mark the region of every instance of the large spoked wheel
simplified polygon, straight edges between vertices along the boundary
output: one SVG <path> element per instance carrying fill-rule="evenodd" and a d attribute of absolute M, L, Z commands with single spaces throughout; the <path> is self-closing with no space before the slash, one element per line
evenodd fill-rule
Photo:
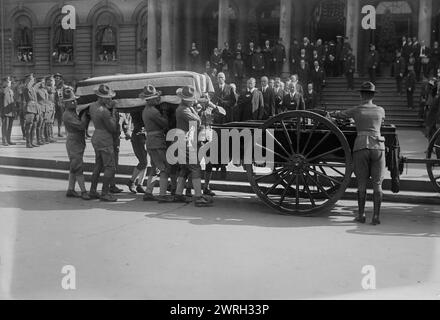
<path fill-rule="evenodd" d="M 265 168 L 252 165 L 245 165 L 249 180 L 254 191 L 268 206 L 284 214 L 295 215 L 307 215 L 323 213 L 341 198 L 349 184 L 353 168 L 351 150 L 346 138 L 339 128 L 331 121 L 325 117 L 309 111 L 291 111 L 276 116 L 266 121 L 262 127 L 266 135 L 265 144 L 259 147 L 267 153 L 273 155 L 273 168 L 268 168 L 268 162 Z M 273 139 L 273 147 L 269 147 L 268 138 Z"/>
<path fill-rule="evenodd" d="M 436 191 L 440 192 L 440 128 L 430 140 L 427 152 L 427 160 L 439 160 L 437 163 L 427 163 L 427 169 L 429 177 Z"/>

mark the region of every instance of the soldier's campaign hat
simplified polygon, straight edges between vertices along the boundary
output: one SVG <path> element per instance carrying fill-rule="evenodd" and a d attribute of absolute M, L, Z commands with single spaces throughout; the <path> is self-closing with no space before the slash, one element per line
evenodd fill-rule
<path fill-rule="evenodd" d="M 32 76 L 34 76 L 34 72 L 33 74 L 32 72 L 27 74 L 24 76 L 24 79 L 26 79 Z"/>
<path fill-rule="evenodd" d="M 179 88 L 176 92 L 177 96 L 186 101 L 195 101 L 195 91 L 194 87 L 190 86 L 186 86 L 182 88 Z"/>
<path fill-rule="evenodd" d="M 367 82 L 369 81 L 362 83 L 361 87 L 359 91 L 362 92 L 378 93 L 377 92 L 375 88 L 375 85 L 371 82 Z"/>
<path fill-rule="evenodd" d="M 64 102 L 68 101 L 72 101 L 77 99 L 80 97 L 75 95 L 73 88 L 69 87 L 65 87 L 63 90 L 63 100 Z"/>
<path fill-rule="evenodd" d="M 53 75 L 54 78 L 57 77 L 63 78 L 62 74 L 58 72 Z"/>
<path fill-rule="evenodd" d="M 113 98 L 116 94 L 109 86 L 105 84 L 102 84 L 94 90 L 94 91 L 97 96 L 103 98 Z"/>
<path fill-rule="evenodd" d="M 156 90 L 156 88 L 152 85 L 148 85 L 144 87 L 143 91 L 139 94 L 139 98 L 147 100 L 150 100 L 158 97 L 161 95 L 161 91 Z"/>

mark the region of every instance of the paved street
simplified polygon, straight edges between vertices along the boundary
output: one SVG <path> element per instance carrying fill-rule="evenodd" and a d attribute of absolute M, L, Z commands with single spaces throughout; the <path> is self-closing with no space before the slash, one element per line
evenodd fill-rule
<path fill-rule="evenodd" d="M 440 299 L 440 211 L 439 207 L 404 204 L 384 204 L 382 224 L 377 226 L 359 225 L 351 221 L 357 203 L 350 201 L 340 201 L 328 215 L 320 217 L 292 217 L 275 214 L 252 195 L 223 193 L 216 197 L 214 208 L 195 208 L 191 205 L 145 203 L 140 198 L 124 193 L 119 201 L 113 204 L 64 198 L 66 181 L 0 175 L 0 298 L 42 298 L 77 299 L 81 298 L 204 299 L 257 299 L 400 298 L 419 298 Z M 60 272 L 65 265 L 74 266 L 76 273 L 76 290 L 64 290 L 61 285 L 64 275 Z M 363 290 L 362 285 L 362 268 L 369 265 L 374 267 L 376 279 L 376 290 Z M 370 214 L 372 209 L 370 202 L 367 208 Z"/>

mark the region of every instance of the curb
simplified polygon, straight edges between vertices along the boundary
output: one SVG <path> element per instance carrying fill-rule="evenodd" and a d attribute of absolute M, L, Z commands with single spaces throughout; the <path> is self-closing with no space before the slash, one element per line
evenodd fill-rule
<path fill-rule="evenodd" d="M 20 159 L 19 163 L 14 163 L 14 165 L 6 165 L 3 160 L 6 157 L 0 157 L 0 174 L 14 175 L 21 176 L 62 180 L 68 180 L 68 162 L 64 161 L 46 160 L 37 161 L 30 159 L 16 158 Z M 417 204 L 440 205 L 440 195 L 434 192 L 433 193 L 431 183 L 427 181 L 406 181 L 403 186 L 410 183 L 414 185 L 424 184 L 428 184 L 431 190 L 427 193 L 418 189 L 416 193 L 412 190 L 406 190 L 401 193 L 395 194 L 384 187 L 384 192 L 383 201 L 387 202 Z M 228 182 L 218 180 L 221 174 L 213 171 L 213 178 L 211 184 L 211 189 L 224 192 L 234 192 L 251 194 L 255 194 L 248 182 L 247 183 L 246 173 L 242 172 L 228 172 Z M 132 167 L 123 165 L 118 167 L 118 173 L 116 176 L 116 183 L 124 186 L 131 174 Z M 357 200 L 356 185 L 351 186 L 355 181 L 354 177 L 349 187 L 341 198 L 341 200 Z M 93 164 L 87 163 L 84 174 L 86 181 L 90 181 Z M 38 164 L 53 164 L 49 167 L 35 166 L 36 162 Z M 371 191 L 368 195 L 368 200 L 372 200 Z M 24 164 L 31 164 L 32 162 L 33 166 L 29 167 L 24 166 Z"/>

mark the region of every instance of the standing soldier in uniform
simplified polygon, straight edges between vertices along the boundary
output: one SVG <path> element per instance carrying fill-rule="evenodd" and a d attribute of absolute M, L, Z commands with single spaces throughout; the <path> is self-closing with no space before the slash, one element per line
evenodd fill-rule
<path fill-rule="evenodd" d="M 3 79 L 3 87 L 0 93 L 0 110 L 2 122 L 2 140 L 3 146 L 14 145 L 16 144 L 11 141 L 11 137 L 13 122 L 16 111 L 16 103 L 14 99 L 14 93 L 11 87 L 12 82 L 9 76 Z"/>
<path fill-rule="evenodd" d="M 358 181 L 358 217 L 354 220 L 364 224 L 366 219 L 364 211 L 366 199 L 367 182 L 371 175 L 374 190 L 373 194 L 374 210 L 371 225 L 381 224 L 379 218 L 382 199 L 382 183 L 384 178 L 385 168 L 385 138 L 381 136 L 380 130 L 385 117 L 385 112 L 383 108 L 373 104 L 373 99 L 376 92 L 374 84 L 370 82 L 366 82 L 362 84 L 360 92 L 361 98 L 361 104 L 358 106 L 345 111 L 337 111 L 333 113 L 334 117 L 353 118 L 355 122 L 357 132 L 357 136 L 354 144 L 353 153 L 354 171 Z"/>
<path fill-rule="evenodd" d="M 34 77 L 32 73 L 25 76 L 25 86 L 23 89 L 23 100 L 24 104 L 23 106 L 25 117 L 25 126 L 26 148 L 39 147 L 39 145 L 33 143 L 33 139 L 35 135 L 39 114 L 39 109 L 37 103 L 37 97 L 36 92 L 34 86 Z"/>
<path fill-rule="evenodd" d="M 47 92 L 45 88 L 45 85 L 44 78 L 39 78 L 35 86 L 36 91 L 37 95 L 37 101 L 40 108 L 39 121 L 37 122 L 36 133 L 37 144 L 42 145 L 46 144 L 43 138 L 43 131 L 45 126 L 46 110 L 46 106 L 48 98 Z"/>
<path fill-rule="evenodd" d="M 115 172 L 114 136 L 118 129 L 118 124 L 115 112 L 117 108 L 113 108 L 112 98 L 116 95 L 107 85 L 100 85 L 94 92 L 98 96 L 98 100 L 90 105 L 89 110 L 91 119 L 94 124 L 95 130 L 91 140 L 95 153 L 95 165 L 91 179 L 90 198 L 100 198 L 101 201 L 107 201 L 114 202 L 118 200 L 110 193 L 110 184 Z M 99 176 L 102 169 L 104 169 L 104 174 L 102 186 L 102 195 L 97 194 L 97 188 Z"/>
<path fill-rule="evenodd" d="M 170 172 L 170 167 L 167 161 L 166 154 L 167 147 L 166 142 L 166 134 L 169 123 L 167 115 L 167 108 L 166 104 L 163 104 L 163 109 L 159 110 L 161 92 L 156 90 L 153 85 L 146 86 L 139 96 L 141 98 L 146 100 L 146 106 L 142 113 L 142 117 L 146 132 L 146 143 L 147 151 L 151 159 L 152 167 L 159 169 L 160 173 L 159 187 L 160 191 L 158 198 L 152 195 L 152 186 L 149 185 L 143 199 L 145 201 L 157 200 L 160 202 L 171 202 L 173 199 L 167 197 L 166 195 L 168 184 L 168 179 Z"/>
<path fill-rule="evenodd" d="M 51 143 L 57 142 L 56 141 L 53 136 L 53 129 L 55 114 L 55 102 L 56 90 L 54 84 L 54 80 L 53 76 L 49 76 L 45 78 L 47 94 L 46 117 L 46 124 L 44 134 L 46 142 Z"/>
<path fill-rule="evenodd" d="M 176 111 L 176 128 L 187 136 L 185 150 L 186 148 L 185 163 L 181 163 L 181 167 L 177 183 L 176 193 L 174 199 L 175 202 L 186 202 L 186 198 L 183 195 L 183 190 L 185 186 L 186 178 L 188 172 L 191 174 L 193 187 L 195 192 L 194 202 L 196 207 L 203 207 L 210 206 L 213 202 L 206 196 L 202 196 L 201 183 L 201 169 L 199 160 L 197 154 L 197 135 L 196 137 L 197 128 L 201 123 L 201 119 L 194 108 L 195 98 L 195 92 L 194 88 L 190 86 L 186 86 L 177 90 L 176 95 L 182 99 L 182 101 Z M 196 163 L 190 163 L 190 153 L 195 151 L 196 155 Z"/>
<path fill-rule="evenodd" d="M 85 138 L 85 129 L 89 121 L 86 111 L 82 113 L 81 118 L 76 111 L 76 101 L 77 97 L 71 88 L 67 87 L 63 91 L 63 100 L 65 104 L 65 110 L 63 114 L 63 122 L 64 122 L 67 135 L 66 146 L 70 164 L 68 188 L 66 195 L 66 197 L 71 197 L 78 198 L 80 197 L 85 200 L 89 200 L 91 199 L 86 190 L 83 172 L 83 156 L 86 145 Z M 81 191 L 81 196 L 75 190 L 75 184 L 77 181 Z"/>
<path fill-rule="evenodd" d="M 57 120 L 58 132 L 58 137 L 64 137 L 61 133 L 62 120 L 62 116 L 64 112 L 64 106 L 62 98 L 63 94 L 63 90 L 65 86 L 64 83 L 63 77 L 59 72 L 54 75 L 56 91 L 55 100 L 55 119 Z"/>
<path fill-rule="evenodd" d="M 354 74 L 356 66 L 355 57 L 353 54 L 353 51 L 351 47 L 348 49 L 348 53 L 345 59 L 345 64 L 344 68 L 347 81 L 347 89 L 354 90 Z"/>

